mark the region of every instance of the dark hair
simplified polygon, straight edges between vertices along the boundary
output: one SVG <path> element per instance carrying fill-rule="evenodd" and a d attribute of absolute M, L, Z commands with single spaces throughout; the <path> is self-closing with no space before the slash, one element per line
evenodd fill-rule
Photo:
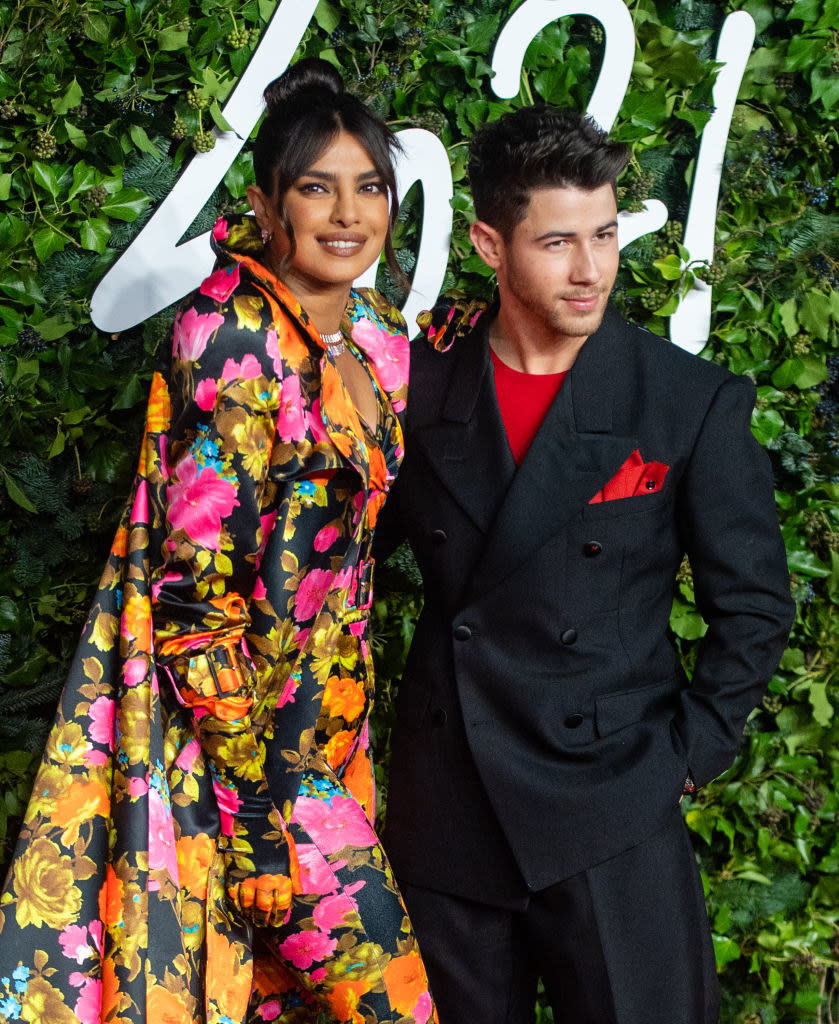
<path fill-rule="evenodd" d="M 542 188 L 565 187 L 593 190 L 609 183 L 615 189 L 617 178 L 629 161 L 630 151 L 626 145 L 614 141 L 587 115 L 543 105 L 537 105 L 516 110 L 481 128 L 470 142 L 468 171 L 477 218 L 497 228 L 506 239 L 526 214 L 532 191 Z"/>
<path fill-rule="evenodd" d="M 385 254 L 392 276 L 401 283 L 407 283 L 395 259 L 391 235 L 398 213 L 398 203 L 392 157 L 402 149 L 394 133 L 354 95 L 345 91 L 341 76 L 335 67 L 320 58 L 303 58 L 267 86 L 263 94 L 268 111 L 258 131 L 253 153 L 255 182 L 267 196 L 276 195 L 280 203 L 279 214 L 291 246 L 286 261 L 295 254 L 295 242 L 292 227 L 282 206 L 282 197 L 298 178 L 307 171 L 341 131 L 349 132 L 363 146 L 385 185 L 390 205 L 389 225 L 385 243 Z"/>

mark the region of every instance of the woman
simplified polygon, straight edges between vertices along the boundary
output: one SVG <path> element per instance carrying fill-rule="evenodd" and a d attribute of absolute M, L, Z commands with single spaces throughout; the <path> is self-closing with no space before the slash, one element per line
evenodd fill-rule
<path fill-rule="evenodd" d="M 351 282 L 377 258 L 397 211 L 390 131 L 342 87 L 340 76 L 324 61 L 300 61 L 266 90 L 268 113 L 255 143 L 255 185 L 247 191 L 256 217 L 220 219 L 212 232 L 218 265 L 175 318 L 172 366 L 154 375 L 139 473 L 59 708 L 0 909 L 0 1020 L 108 1022 L 383 1021 L 436 1019 L 418 950 L 382 850 L 371 828 L 373 793 L 366 726 L 373 686 L 367 637 L 372 565 L 369 552 L 376 516 L 400 461 L 408 346 L 401 317 L 374 292 L 351 290 Z"/>

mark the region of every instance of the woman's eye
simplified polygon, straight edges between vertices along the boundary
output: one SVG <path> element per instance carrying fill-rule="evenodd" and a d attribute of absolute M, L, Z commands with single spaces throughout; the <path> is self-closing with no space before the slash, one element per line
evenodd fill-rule
<path fill-rule="evenodd" d="M 379 181 L 372 182 L 366 182 L 361 187 L 361 191 L 373 194 L 377 194 L 382 192 L 385 190 L 384 183 Z"/>
<path fill-rule="evenodd" d="M 305 194 L 312 193 L 317 193 L 325 191 L 325 186 L 319 182 L 309 182 L 301 184 L 298 188 L 300 192 Z"/>

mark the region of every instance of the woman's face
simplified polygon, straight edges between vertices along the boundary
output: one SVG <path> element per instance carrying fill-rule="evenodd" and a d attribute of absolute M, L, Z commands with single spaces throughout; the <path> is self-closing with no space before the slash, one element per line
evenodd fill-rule
<path fill-rule="evenodd" d="M 342 131 L 287 191 L 281 201 L 294 234 L 295 251 L 281 276 L 293 292 L 297 283 L 305 289 L 334 285 L 347 286 L 377 259 L 382 249 L 388 228 L 389 208 L 386 187 L 366 150 L 353 135 Z M 290 242 L 274 209 L 273 222 L 267 226 L 273 237 L 269 243 L 272 256 L 279 259 L 290 251 Z"/>

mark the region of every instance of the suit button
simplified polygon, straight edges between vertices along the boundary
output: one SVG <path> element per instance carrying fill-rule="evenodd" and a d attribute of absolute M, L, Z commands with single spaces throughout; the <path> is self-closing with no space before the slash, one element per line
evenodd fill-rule
<path fill-rule="evenodd" d="M 460 625 L 454 629 L 454 637 L 459 641 L 468 641 L 472 636 L 471 629 L 465 625 Z"/>
<path fill-rule="evenodd" d="M 653 480 L 647 480 L 645 484 L 647 490 L 653 491 L 656 487 L 656 482 Z"/>
<path fill-rule="evenodd" d="M 431 537 L 435 544 L 440 545 L 446 542 L 448 538 L 446 532 L 441 529 L 436 529 L 431 533 Z"/>
<path fill-rule="evenodd" d="M 570 715 L 566 718 L 564 723 L 567 728 L 571 729 L 575 729 L 582 725 L 584 718 L 583 714 L 576 713 Z"/>
<path fill-rule="evenodd" d="M 571 645 L 575 643 L 578 637 L 578 633 L 575 629 L 572 628 L 565 630 L 561 633 L 560 638 L 563 645 Z"/>
<path fill-rule="evenodd" d="M 445 726 L 447 719 L 447 714 L 445 710 L 441 708 L 436 708 L 432 714 L 431 721 L 432 726 L 439 728 Z"/>
<path fill-rule="evenodd" d="M 583 554 L 587 557 L 594 557 L 600 555 L 603 549 L 601 544 L 596 541 L 588 541 L 583 546 Z"/>

